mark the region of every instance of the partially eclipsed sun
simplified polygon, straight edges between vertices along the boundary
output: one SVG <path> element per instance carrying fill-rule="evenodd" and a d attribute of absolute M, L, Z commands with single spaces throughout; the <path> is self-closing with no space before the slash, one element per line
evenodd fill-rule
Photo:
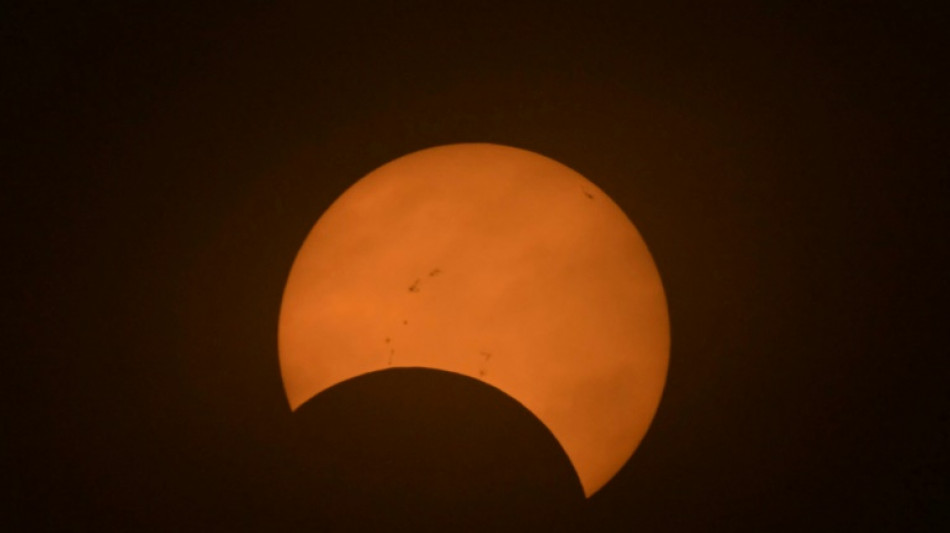
<path fill-rule="evenodd" d="M 669 323 L 662 283 L 644 241 L 622 210 L 591 182 L 564 165 L 532 152 L 491 144 L 457 144 L 427 149 L 396 159 L 360 179 L 324 213 L 305 240 L 293 264 L 284 293 L 279 322 L 279 353 L 284 386 L 292 410 L 332 385 L 363 374 L 392 367 L 431 367 L 470 376 L 498 388 L 521 403 L 548 427 L 571 459 L 587 497 L 601 488 L 628 460 L 645 434 L 657 408 L 666 377 L 669 355 Z"/>

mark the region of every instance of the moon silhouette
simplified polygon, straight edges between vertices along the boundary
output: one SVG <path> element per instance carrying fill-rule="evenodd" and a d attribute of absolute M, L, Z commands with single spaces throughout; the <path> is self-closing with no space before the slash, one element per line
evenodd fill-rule
<path fill-rule="evenodd" d="M 292 410 L 332 385 L 371 372 L 393 367 L 428 367 L 470 376 L 497 388 L 521 403 L 549 428 L 570 459 L 588 498 L 608 482 L 636 450 L 654 416 L 665 382 L 669 357 L 669 321 L 661 279 L 645 243 L 623 211 L 601 190 L 574 170 L 534 152 L 492 144 L 456 144 L 422 150 L 389 162 L 358 181 L 334 202 L 309 232 L 292 266 L 283 295 L 278 331 L 280 366 L 287 397 Z"/>

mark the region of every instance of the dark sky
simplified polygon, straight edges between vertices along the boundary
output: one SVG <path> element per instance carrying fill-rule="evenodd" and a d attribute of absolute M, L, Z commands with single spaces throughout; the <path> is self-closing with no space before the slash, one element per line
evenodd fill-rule
<path fill-rule="evenodd" d="M 709 2 L 659 8 L 634 2 L 569 9 L 538 1 L 446 8 L 443 2 L 375 2 L 331 10 L 323 1 L 261 7 L 238 1 L 224 9 L 95 2 L 25 3 L 2 8 L 3 192 L 5 295 L 5 443 L 12 517 L 31 531 L 315 531 L 377 516 L 386 524 L 431 513 L 430 525 L 451 516 L 502 516 L 485 530 L 518 530 L 517 512 L 571 516 L 580 531 L 944 531 L 950 506 L 946 349 L 947 105 L 945 42 L 948 15 L 906 3 L 852 6 Z M 671 373 L 657 417 L 641 448 L 613 481 L 587 502 L 578 500 L 544 429 L 491 391 L 435 374 L 383 376 L 378 387 L 356 384 L 301 417 L 288 412 L 277 367 L 276 324 L 283 284 L 299 244 L 323 210 L 354 180 L 395 157 L 429 146 L 466 141 L 495 142 L 537 151 L 572 167 L 605 189 L 635 223 L 654 254 L 668 294 L 672 331 Z M 478 444 L 440 456 L 429 474 L 418 474 L 409 441 L 421 450 Z M 357 451 L 338 461 L 311 462 L 306 445 Z M 478 486 L 484 515 L 455 500 Z M 365 405 L 434 405 L 431 411 L 386 410 L 382 415 Z M 319 440 L 321 423 L 343 437 L 335 444 Z M 371 446 L 376 441 L 404 443 L 389 456 Z"/>

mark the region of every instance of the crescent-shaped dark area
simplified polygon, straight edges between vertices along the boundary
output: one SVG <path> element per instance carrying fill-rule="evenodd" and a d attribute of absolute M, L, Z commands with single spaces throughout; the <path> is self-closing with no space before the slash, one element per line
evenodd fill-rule
<path fill-rule="evenodd" d="M 311 517 L 315 530 L 354 531 L 573 531 L 585 501 L 581 484 L 565 452 L 547 427 L 515 399 L 481 381 L 450 372 L 425 368 L 396 368 L 365 374 L 338 384 L 313 397 L 295 412 L 295 457 L 309 486 L 300 487 L 314 497 L 298 494 L 297 505 L 308 507 L 300 512 Z"/>

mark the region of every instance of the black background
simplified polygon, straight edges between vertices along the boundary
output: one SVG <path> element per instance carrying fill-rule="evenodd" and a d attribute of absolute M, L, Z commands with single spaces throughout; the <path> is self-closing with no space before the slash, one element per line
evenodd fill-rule
<path fill-rule="evenodd" d="M 276 323 L 283 284 L 297 248 L 322 211 L 353 181 L 396 156 L 451 142 L 490 141 L 537 151 L 576 169 L 604 189 L 628 214 L 649 244 L 664 281 L 673 325 L 669 381 L 655 422 L 635 456 L 608 485 L 584 504 L 581 531 L 941 530 L 947 519 L 948 402 L 943 335 L 946 289 L 946 62 L 942 57 L 947 14 L 904 3 L 860 5 L 737 3 L 574 5 L 520 2 L 445 6 L 445 2 L 304 3 L 207 7 L 90 2 L 28 3 L 3 9 L 3 192 L 5 295 L 5 443 L 12 518 L 28 530 L 279 530 L 306 522 L 286 517 L 307 507 L 293 418 L 283 396 L 276 355 Z"/>

